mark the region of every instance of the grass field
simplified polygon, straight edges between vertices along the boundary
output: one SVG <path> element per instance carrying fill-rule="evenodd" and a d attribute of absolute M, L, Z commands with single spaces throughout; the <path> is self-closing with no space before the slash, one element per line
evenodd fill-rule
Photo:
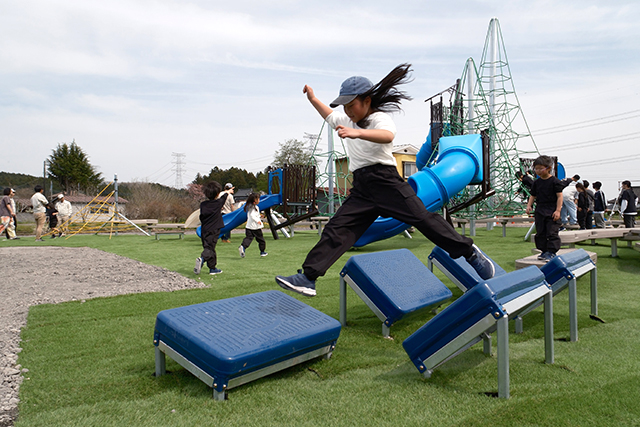
<path fill-rule="evenodd" d="M 401 321 L 390 330 L 394 340 L 382 338 L 377 317 L 349 290 L 349 326 L 343 329 L 331 360 L 314 360 L 231 390 L 227 402 L 213 402 L 211 389 L 168 358 L 169 375 L 154 378 L 153 326 L 159 310 L 278 288 L 273 279 L 276 274 L 293 274 L 319 236 L 314 231 L 296 232 L 294 239 L 267 240 L 268 257 L 260 259 L 255 241 L 244 260 L 238 257 L 239 235 L 233 235 L 234 244 L 218 244 L 219 266 L 225 273 L 212 277 L 202 275 L 209 288 L 176 292 L 140 294 L 32 307 L 22 334 L 22 351 L 18 362 L 29 371 L 21 387 L 18 426 L 263 426 L 276 425 L 381 426 L 469 426 L 504 425 L 527 426 L 640 426 L 640 253 L 621 245 L 618 258 L 611 259 L 609 246 L 582 246 L 598 254 L 599 315 L 606 323 L 590 319 L 589 275 L 578 281 L 579 341 L 570 344 L 567 291 L 554 298 L 555 365 L 544 364 L 543 319 L 541 308 L 525 317 L 525 334 L 510 334 L 511 399 L 505 400 L 489 396 L 497 390 L 496 356 L 485 357 L 480 343 L 438 368 L 430 379 L 423 379 L 402 349 L 402 341 L 432 317 L 430 313 Z M 45 244 L 97 248 L 192 276 L 193 261 L 200 251 L 199 238 L 188 234 L 184 240 L 123 235 L 109 239 L 105 236 L 77 236 L 67 240 L 56 239 Z M 317 298 L 296 297 L 336 319 L 339 313 L 339 271 L 351 255 L 406 247 L 425 263 L 433 245 L 422 236 L 414 234 L 412 241 L 399 236 L 346 253 L 317 284 Z M 514 270 L 514 260 L 531 254 L 532 243 L 523 242 L 525 228 L 510 228 L 505 239 L 499 227 L 492 231 L 479 230 L 475 242 L 507 271 Z M 0 242 L 0 246 L 35 244 L 25 239 L 15 242 Z M 457 299 L 461 292 L 438 273 Z"/>

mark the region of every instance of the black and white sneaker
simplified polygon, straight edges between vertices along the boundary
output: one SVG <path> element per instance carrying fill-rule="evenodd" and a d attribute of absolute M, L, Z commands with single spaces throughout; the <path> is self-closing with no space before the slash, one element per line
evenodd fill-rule
<path fill-rule="evenodd" d="M 308 279 L 302 272 L 302 270 L 298 270 L 298 274 L 296 274 L 289 276 L 275 276 L 276 283 L 284 289 L 288 290 L 310 297 L 316 296 L 315 282 Z"/>
<path fill-rule="evenodd" d="M 196 260 L 195 266 L 193 271 L 196 275 L 200 274 L 202 266 L 203 266 L 204 262 L 204 260 L 200 257 L 199 256 Z"/>
<path fill-rule="evenodd" d="M 493 277 L 495 273 L 495 267 L 491 261 L 483 253 L 474 243 L 473 247 L 474 253 L 467 261 L 476 271 L 483 280 L 487 280 Z"/>

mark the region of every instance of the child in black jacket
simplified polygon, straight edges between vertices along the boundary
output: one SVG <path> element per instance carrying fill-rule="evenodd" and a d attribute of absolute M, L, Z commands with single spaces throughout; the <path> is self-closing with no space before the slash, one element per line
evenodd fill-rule
<path fill-rule="evenodd" d="M 217 259 L 215 248 L 220 234 L 220 230 L 224 227 L 224 223 L 221 211 L 228 195 L 227 193 L 221 193 L 222 187 L 217 181 L 210 181 L 205 184 L 203 189 L 205 196 L 209 199 L 201 203 L 200 208 L 201 234 L 203 249 L 201 256 L 196 259 L 196 263 L 194 269 L 194 274 L 200 274 L 201 269 L 205 262 L 210 270 L 209 274 L 214 275 L 223 272 L 216 267 Z"/>

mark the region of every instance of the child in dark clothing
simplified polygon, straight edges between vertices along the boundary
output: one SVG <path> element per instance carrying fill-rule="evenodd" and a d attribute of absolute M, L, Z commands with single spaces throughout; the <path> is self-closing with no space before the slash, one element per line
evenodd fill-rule
<path fill-rule="evenodd" d="M 577 219 L 581 230 L 586 229 L 586 219 L 589 207 L 588 195 L 585 186 L 581 183 L 576 183 L 577 197 Z"/>
<path fill-rule="evenodd" d="M 561 182 L 554 176 L 550 174 L 554 163 L 550 156 L 541 155 L 533 163 L 535 172 L 540 178 L 534 181 L 526 210 L 527 214 L 531 212 L 534 201 L 536 202 L 535 215 L 535 219 L 536 233 L 535 238 L 536 248 L 542 252 L 537 258 L 546 262 L 554 258 L 561 245 L 561 240 L 559 236 L 560 219 L 563 199 L 562 193 L 563 187 Z"/>
<path fill-rule="evenodd" d="M 223 272 L 216 267 L 217 261 L 217 256 L 215 251 L 215 247 L 219 238 L 220 230 L 224 227 L 224 223 L 221 212 L 228 195 L 227 193 L 221 193 L 222 187 L 217 181 L 210 181 L 205 184 L 203 189 L 204 193 L 208 200 L 201 203 L 200 208 L 201 234 L 203 249 L 201 256 L 196 259 L 196 263 L 194 269 L 194 274 L 199 274 L 205 261 L 210 270 L 209 274 L 213 275 Z"/>

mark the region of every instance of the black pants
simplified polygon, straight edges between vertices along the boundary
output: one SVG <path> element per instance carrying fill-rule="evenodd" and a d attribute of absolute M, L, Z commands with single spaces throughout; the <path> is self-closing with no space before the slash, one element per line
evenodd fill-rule
<path fill-rule="evenodd" d="M 203 251 L 201 257 L 207 264 L 210 269 L 216 268 L 217 262 L 217 255 L 215 249 L 219 236 L 220 229 L 206 231 L 201 229 L 202 235 L 201 241 L 202 239 Z"/>
<path fill-rule="evenodd" d="M 634 228 L 635 226 L 635 215 L 630 215 L 624 214 L 623 217 L 625 228 Z"/>
<path fill-rule="evenodd" d="M 586 221 L 587 211 L 583 208 L 577 211 L 577 221 L 580 227 L 580 229 L 586 229 Z"/>
<path fill-rule="evenodd" d="M 264 252 L 266 248 L 266 242 L 264 238 L 262 229 L 245 229 L 245 237 L 242 242 L 241 246 L 242 246 L 246 249 L 248 248 L 254 239 L 258 242 L 260 252 Z"/>
<path fill-rule="evenodd" d="M 373 165 L 354 171 L 354 182 L 349 196 L 324 228 L 321 239 L 308 254 L 303 265 L 304 273 L 311 281 L 322 275 L 359 239 L 378 216 L 391 217 L 417 228 L 423 235 L 449 253 L 452 258 L 468 257 L 473 254 L 473 240 L 457 233 L 454 228 L 439 215 L 428 211 L 422 202 L 416 195 L 412 187 L 399 176 L 394 166 Z"/>
<path fill-rule="evenodd" d="M 559 229 L 561 224 L 561 220 L 555 221 L 553 220 L 551 215 L 547 215 L 536 212 L 534 217 L 536 229 L 535 239 L 536 247 L 544 253 L 545 252 L 557 253 L 561 245 L 561 240 L 559 236 Z"/>

